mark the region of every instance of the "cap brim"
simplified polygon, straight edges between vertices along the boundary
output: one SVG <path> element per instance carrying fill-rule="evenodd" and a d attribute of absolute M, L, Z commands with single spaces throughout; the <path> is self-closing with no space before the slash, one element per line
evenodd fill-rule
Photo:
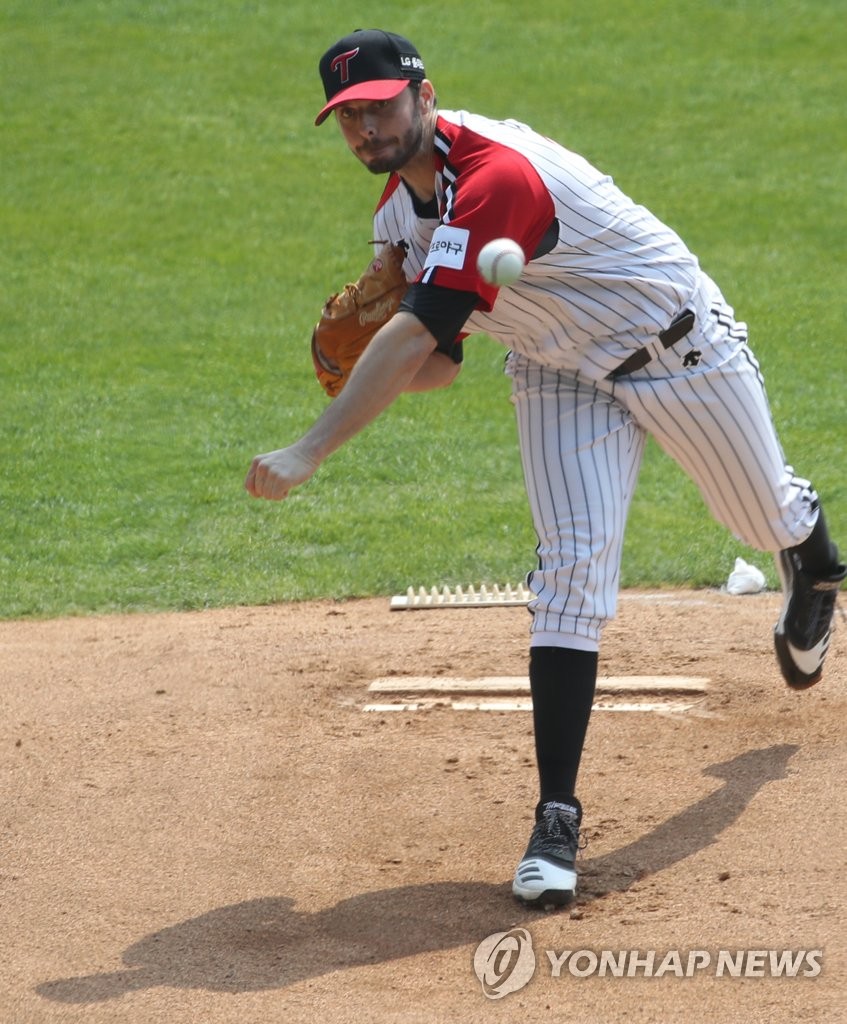
<path fill-rule="evenodd" d="M 359 83 L 337 93 L 332 98 L 322 109 L 315 120 L 315 125 L 320 125 L 328 116 L 333 109 L 348 102 L 359 100 L 376 101 L 392 99 L 400 94 L 409 84 L 409 79 L 383 79 Z"/>

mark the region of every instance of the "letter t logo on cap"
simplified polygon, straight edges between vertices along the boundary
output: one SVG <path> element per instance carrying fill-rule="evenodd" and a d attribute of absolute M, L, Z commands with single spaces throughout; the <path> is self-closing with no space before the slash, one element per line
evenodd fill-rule
<path fill-rule="evenodd" d="M 341 84 L 346 84 L 350 79 L 349 62 L 359 54 L 360 48 L 356 48 L 336 56 L 332 61 L 330 67 L 332 71 L 340 70 L 341 80 Z"/>

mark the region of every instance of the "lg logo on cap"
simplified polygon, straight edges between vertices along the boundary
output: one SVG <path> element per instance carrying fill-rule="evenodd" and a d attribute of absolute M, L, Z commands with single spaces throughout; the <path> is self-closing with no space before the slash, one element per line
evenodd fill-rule
<path fill-rule="evenodd" d="M 400 66 L 405 69 L 410 69 L 423 72 L 424 70 L 424 65 L 422 60 L 420 57 L 414 56 L 400 55 Z"/>

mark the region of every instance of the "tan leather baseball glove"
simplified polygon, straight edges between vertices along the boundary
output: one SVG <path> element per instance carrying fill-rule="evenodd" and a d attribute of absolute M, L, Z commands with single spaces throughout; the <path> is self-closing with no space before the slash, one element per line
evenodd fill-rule
<path fill-rule="evenodd" d="M 377 330 L 395 314 L 408 286 L 403 270 L 403 261 L 406 254 L 405 243 L 374 242 L 381 247 L 364 272 L 355 283 L 345 285 L 341 291 L 330 296 L 325 302 L 320 319 L 313 331 L 311 349 L 317 379 L 329 396 L 335 397 L 343 388 L 353 367 Z"/>

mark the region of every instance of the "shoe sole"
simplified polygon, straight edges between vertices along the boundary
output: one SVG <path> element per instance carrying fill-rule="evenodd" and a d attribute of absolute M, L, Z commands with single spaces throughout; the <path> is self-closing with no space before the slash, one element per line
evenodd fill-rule
<path fill-rule="evenodd" d="M 529 907 L 562 907 L 571 903 L 575 897 L 575 891 L 570 891 L 551 889 L 538 894 L 527 895 L 521 894 L 513 885 L 513 894 L 519 902 Z"/>

